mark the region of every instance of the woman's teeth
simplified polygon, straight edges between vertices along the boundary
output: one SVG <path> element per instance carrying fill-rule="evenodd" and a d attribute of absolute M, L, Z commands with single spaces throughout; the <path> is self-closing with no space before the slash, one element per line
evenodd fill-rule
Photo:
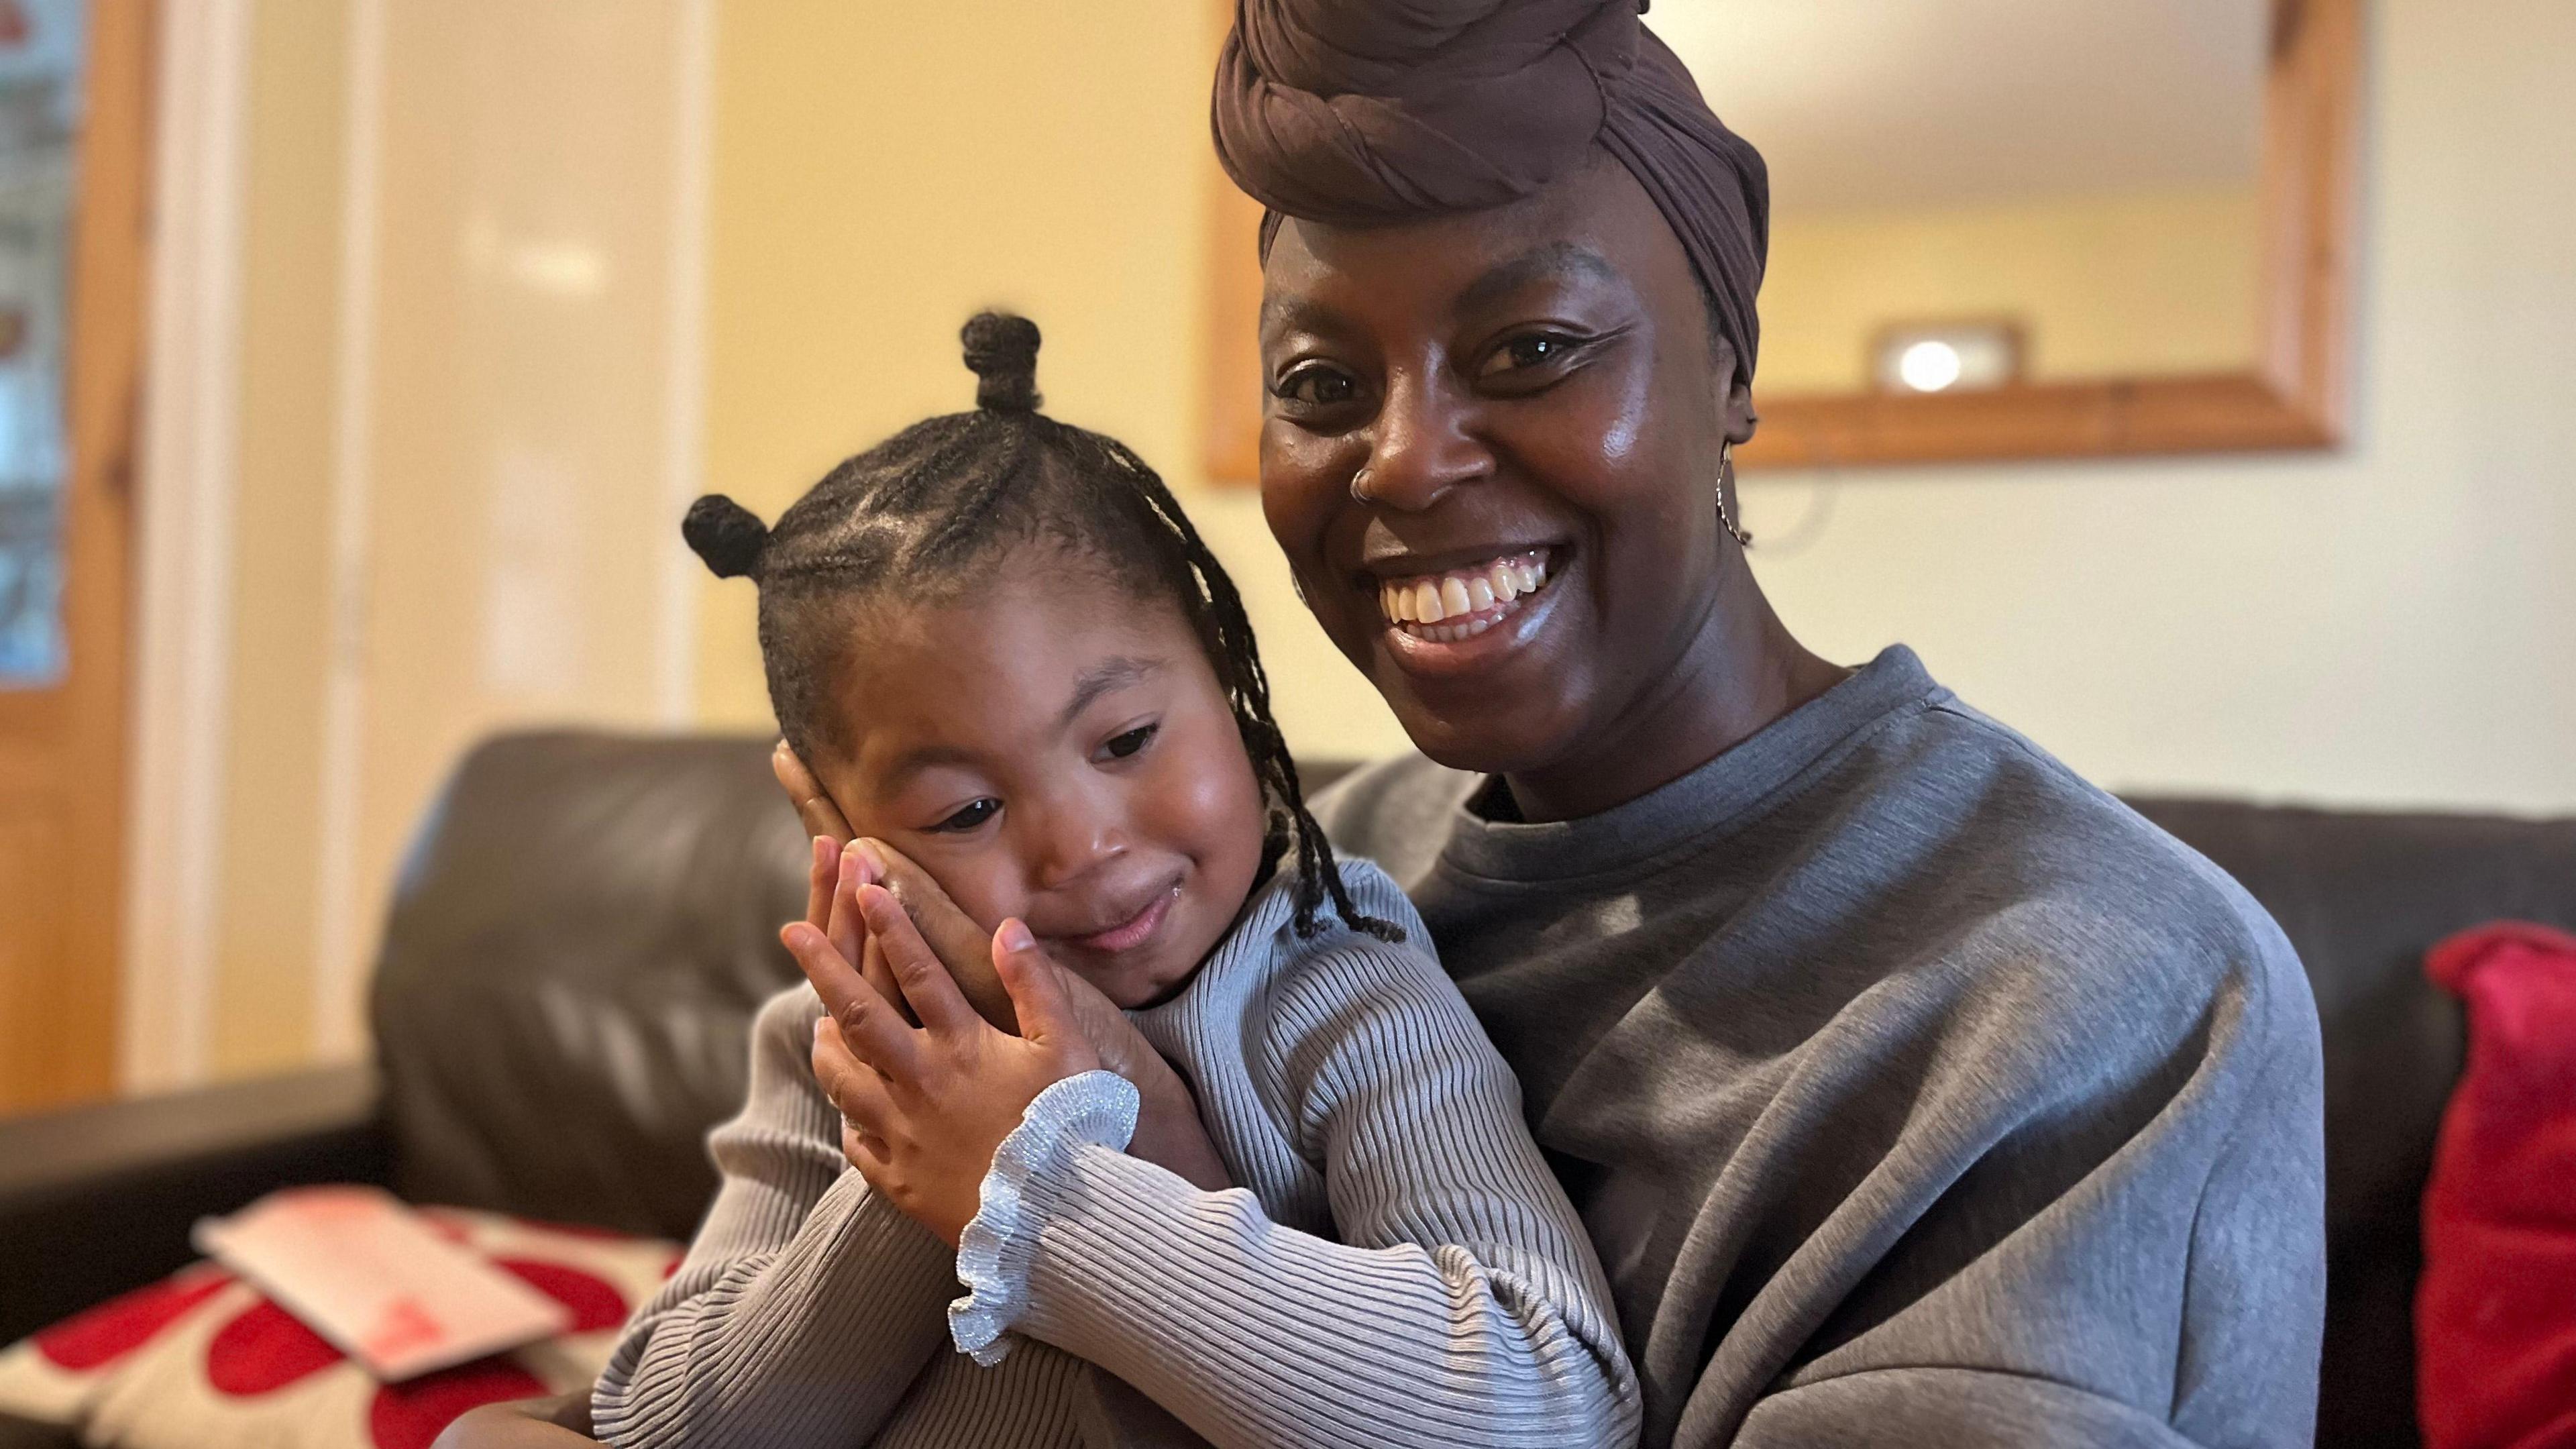
<path fill-rule="evenodd" d="M 1389 582 L 1381 585 L 1381 611 L 1389 624 L 1431 642 L 1454 642 L 1476 636 L 1516 611 L 1520 600 L 1548 583 L 1547 551 L 1539 549 L 1499 557 L 1476 565 L 1439 574 Z"/>

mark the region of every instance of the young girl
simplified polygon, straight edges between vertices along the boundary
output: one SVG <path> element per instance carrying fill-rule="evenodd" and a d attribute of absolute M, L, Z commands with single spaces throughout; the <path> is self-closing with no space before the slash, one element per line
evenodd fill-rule
<path fill-rule="evenodd" d="M 716 573 L 756 580 L 763 663 L 783 735 L 867 844 L 816 863 L 829 918 L 785 933 L 834 1010 L 800 984 L 759 1013 L 746 1109 L 711 1138 L 723 1185 L 685 1263 L 628 1327 L 593 1396 L 593 1430 L 615 1445 L 1059 1445 L 1210 1440 L 1223 1445 L 1629 1444 L 1638 1396 L 1589 1239 L 1522 1125 L 1517 1086 L 1435 961 L 1405 896 L 1373 865 L 1338 862 L 1305 809 L 1237 594 L 1158 477 L 1121 444 L 1037 413 L 1034 325 L 987 313 L 964 329 L 979 410 L 925 421 L 835 469 L 769 528 L 723 497 L 693 506 L 685 533 Z M 1112 1000 L 1192 1088 L 1214 1161 L 1183 1143 L 1150 1154 L 1225 1191 L 1208 1191 L 1135 1155 L 1136 1089 L 1098 1064 L 1048 959 Z M 906 856 L 991 937 L 1021 1032 L 1005 1037 L 972 1015 L 880 885 Z M 1122 1202 L 1127 1230 L 1168 1246 L 1158 1282 L 1106 1284 L 1078 1241 L 1048 1233 L 1052 1204 Z M 979 1174 L 960 1187 L 915 1175 L 907 1145 L 941 1134 L 972 1143 Z M 891 1003 L 854 974 L 863 952 L 886 952 L 904 998 Z M 1150 1301 L 1178 1332 L 1140 1333 L 1116 1303 Z M 816 1063 L 868 1062 L 818 1085 Z"/>

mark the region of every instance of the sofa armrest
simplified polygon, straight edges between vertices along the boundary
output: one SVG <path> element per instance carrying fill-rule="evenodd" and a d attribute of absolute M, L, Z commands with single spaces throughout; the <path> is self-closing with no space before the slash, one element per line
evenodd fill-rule
<path fill-rule="evenodd" d="M 378 1093 L 372 1068 L 334 1068 L 165 1096 L 124 1100 L 0 1122 L 0 1343 L 6 1343 L 99 1301 L 173 1271 L 194 1257 L 187 1235 L 198 1217 L 228 1212 L 279 1186 L 319 1182 L 384 1182 L 390 1178 L 390 1144 L 379 1122 Z"/>

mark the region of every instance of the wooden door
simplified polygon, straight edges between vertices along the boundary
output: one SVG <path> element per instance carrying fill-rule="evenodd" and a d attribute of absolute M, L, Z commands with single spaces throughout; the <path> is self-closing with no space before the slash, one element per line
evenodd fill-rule
<path fill-rule="evenodd" d="M 14 581 L 19 646 L 0 678 L 0 1113 L 109 1094 L 115 1086 L 118 960 L 133 449 L 138 412 L 153 10 L 148 0 L 94 0 L 79 6 L 81 96 L 72 123 L 69 218 L 58 241 L 60 444 L 49 517 L 38 484 L 19 467 Z M 0 0 L 0 49 L 44 42 L 42 31 L 74 7 Z M 36 101 L 0 93 L 8 122 L 24 125 Z M 0 297 L 0 349 L 13 325 Z"/>

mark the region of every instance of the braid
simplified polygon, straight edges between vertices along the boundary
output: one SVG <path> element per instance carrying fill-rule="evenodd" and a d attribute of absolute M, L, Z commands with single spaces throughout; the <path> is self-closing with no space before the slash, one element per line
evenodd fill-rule
<path fill-rule="evenodd" d="M 1239 591 L 1161 478 L 1125 444 L 1039 414 L 1034 378 L 1039 330 L 1024 319 L 987 313 L 970 320 L 962 334 L 968 365 L 979 377 L 976 411 L 928 419 L 834 468 L 768 530 L 731 500 L 711 495 L 694 506 L 685 535 L 719 576 L 751 575 L 759 584 L 760 640 L 773 707 L 790 746 L 807 758 L 832 741 L 831 685 L 847 630 L 843 613 L 857 597 L 902 584 L 919 595 L 958 585 L 995 550 L 1042 536 L 1103 559 L 1138 588 L 1171 595 L 1193 625 L 1221 682 L 1268 809 L 1259 876 L 1268 879 L 1293 851 L 1296 870 L 1294 931 L 1312 937 L 1326 902 L 1349 928 L 1389 941 L 1403 939 L 1401 927 L 1361 912 L 1351 897 L 1329 842 L 1307 808 L 1295 764 L 1271 713 L 1269 685 Z"/>
<path fill-rule="evenodd" d="M 1161 479 L 1138 455 L 1114 438 L 1095 440 L 1119 466 L 1119 471 L 1176 538 L 1206 600 L 1230 702 L 1247 751 L 1267 796 L 1278 802 L 1265 841 L 1261 875 L 1268 876 L 1293 845 L 1298 858 L 1294 927 L 1299 936 L 1312 936 L 1319 928 L 1317 912 L 1327 897 L 1344 925 L 1385 941 L 1403 940 L 1402 927 L 1359 911 L 1350 896 L 1329 841 L 1307 808 L 1295 762 L 1271 714 L 1268 682 L 1240 593 Z"/>

